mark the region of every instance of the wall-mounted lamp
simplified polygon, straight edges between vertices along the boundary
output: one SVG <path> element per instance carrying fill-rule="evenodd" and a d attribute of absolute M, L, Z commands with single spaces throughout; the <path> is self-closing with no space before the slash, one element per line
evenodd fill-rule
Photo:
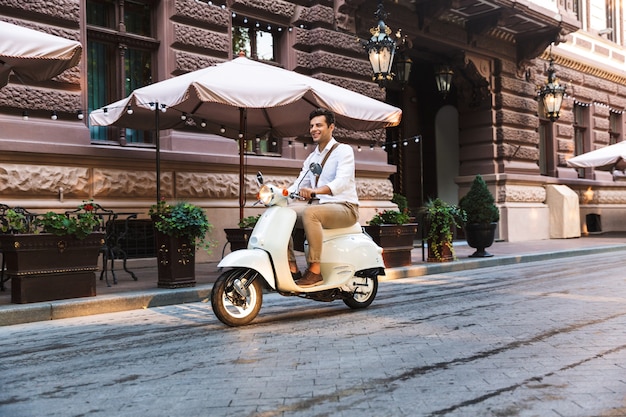
<path fill-rule="evenodd" d="M 443 65 L 436 68 L 435 73 L 435 79 L 438 91 L 442 94 L 444 99 L 446 98 L 450 90 L 452 83 L 452 78 L 454 74 L 453 70 L 447 65 Z"/>
<path fill-rule="evenodd" d="M 548 77 L 545 85 L 539 89 L 538 96 L 542 100 L 545 116 L 547 118 L 553 122 L 559 119 L 562 102 L 566 87 L 559 84 L 553 64 L 553 60 L 550 56 L 549 66 L 547 70 L 548 74 Z"/>
<path fill-rule="evenodd" d="M 388 16 L 383 7 L 383 0 L 379 0 L 379 3 L 375 15 L 378 21 L 378 25 L 370 29 L 372 36 L 364 45 L 365 50 L 367 51 L 370 63 L 374 72 L 373 79 L 382 87 L 389 81 L 393 80 L 392 66 L 394 57 L 396 50 L 396 42 L 389 36 L 392 31 L 383 21 Z"/>

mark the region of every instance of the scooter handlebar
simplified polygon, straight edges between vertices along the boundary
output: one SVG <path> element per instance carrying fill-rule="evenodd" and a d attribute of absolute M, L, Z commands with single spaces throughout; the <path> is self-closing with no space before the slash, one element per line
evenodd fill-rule
<path fill-rule="evenodd" d="M 289 198 L 294 199 L 303 200 L 307 200 L 304 197 L 300 196 L 298 192 L 293 192 L 289 194 Z"/>
<path fill-rule="evenodd" d="M 304 200 L 308 200 L 300 195 L 298 192 L 293 192 L 289 194 L 289 197 L 293 199 Z M 316 199 L 316 193 L 311 193 L 311 198 L 309 199 Z"/>

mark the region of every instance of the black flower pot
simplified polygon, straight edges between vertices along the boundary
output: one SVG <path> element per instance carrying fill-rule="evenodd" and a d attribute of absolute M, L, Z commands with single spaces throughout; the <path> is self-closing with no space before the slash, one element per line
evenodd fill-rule
<path fill-rule="evenodd" d="M 465 233 L 467 242 L 470 247 L 477 249 L 470 257 L 490 257 L 493 255 L 484 250 L 491 246 L 494 240 L 497 223 L 493 222 L 494 223 L 482 224 L 469 224 L 465 225 Z"/>

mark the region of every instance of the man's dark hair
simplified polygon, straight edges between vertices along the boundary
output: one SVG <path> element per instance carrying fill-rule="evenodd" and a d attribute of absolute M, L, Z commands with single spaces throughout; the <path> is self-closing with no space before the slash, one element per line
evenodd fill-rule
<path fill-rule="evenodd" d="M 321 108 L 317 108 L 310 113 L 309 117 L 309 121 L 316 117 L 320 116 L 324 116 L 326 120 L 328 126 L 335 123 L 335 118 L 334 113 L 327 109 Z"/>

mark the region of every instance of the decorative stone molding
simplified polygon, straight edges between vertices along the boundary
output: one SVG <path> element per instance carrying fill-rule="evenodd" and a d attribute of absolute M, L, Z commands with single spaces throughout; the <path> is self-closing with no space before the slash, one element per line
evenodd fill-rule
<path fill-rule="evenodd" d="M 41 198 L 52 195 L 58 195 L 60 189 L 63 189 L 63 194 L 67 196 L 89 197 L 89 169 L 79 167 L 32 165 L 2 164 L 0 167 L 0 193 L 6 196 L 11 195 L 37 195 Z"/>
<path fill-rule="evenodd" d="M 626 189 L 599 189 L 593 188 L 577 190 L 579 197 L 579 201 L 581 205 L 589 205 L 606 204 L 610 205 L 617 204 L 626 204 Z"/>
<path fill-rule="evenodd" d="M 312 24 L 328 27 L 333 27 L 335 20 L 333 9 L 330 7 L 323 6 L 318 4 L 311 7 L 306 8 L 302 8 L 299 16 L 299 20 Z M 337 32 L 333 32 L 334 35 Z"/>
<path fill-rule="evenodd" d="M 0 6 L 20 10 L 22 14 L 36 14 L 52 18 L 58 21 L 71 21 L 77 24 L 80 20 L 80 0 L 56 0 L 52 2 L 38 1 L 1 0 L 0 1 Z M 29 27 L 35 29 L 35 27 L 29 25 Z"/>
<path fill-rule="evenodd" d="M 324 68 L 331 69 L 348 74 L 354 74 L 358 76 L 371 73 L 370 63 L 360 60 L 327 52 L 320 51 L 312 53 L 306 53 L 300 51 L 296 53 L 296 61 L 298 67 L 309 69 L 316 69 L 318 70 Z"/>
<path fill-rule="evenodd" d="M 234 0 L 229 8 L 236 10 L 243 10 L 263 12 L 268 13 L 273 16 L 288 19 L 296 14 L 296 6 L 295 4 L 280 0 L 265 1 L 261 0 Z"/>
<path fill-rule="evenodd" d="M 185 45 L 203 49 L 209 51 L 214 51 L 228 54 L 231 47 L 230 38 L 227 33 L 220 33 L 195 27 L 178 24 L 174 24 L 174 32 L 175 42 Z"/>
<path fill-rule="evenodd" d="M 171 17 L 182 17 L 186 19 L 190 19 L 207 24 L 227 29 L 230 23 L 231 12 L 229 10 L 218 7 L 213 7 L 205 3 L 194 2 L 179 0 L 175 0 L 175 14 Z"/>
<path fill-rule="evenodd" d="M 369 146 L 372 142 L 375 146 L 385 141 L 386 137 L 383 130 L 363 131 L 354 131 L 337 127 L 334 131 L 333 136 L 339 141 L 363 141 L 368 142 L 360 146 Z"/>
<path fill-rule="evenodd" d="M 177 172 L 176 177 L 177 198 L 202 198 L 223 199 L 236 198 L 239 194 L 239 174 L 219 173 Z"/>
<path fill-rule="evenodd" d="M 356 178 L 356 186 L 359 199 L 364 200 L 373 200 L 390 201 L 393 197 L 393 184 L 387 179 Z"/>
<path fill-rule="evenodd" d="M 498 188 L 497 202 L 512 202 L 535 203 L 541 203 L 545 202 L 546 196 L 546 189 L 542 186 L 533 186 L 511 185 L 510 184 Z"/>
<path fill-rule="evenodd" d="M 0 107 L 11 107 L 29 110 L 54 110 L 58 112 L 64 112 L 75 113 L 77 109 L 81 109 L 81 98 L 79 92 L 73 93 L 59 90 L 43 89 L 35 87 L 10 84 L 2 88 L 2 94 L 0 94 Z"/>
<path fill-rule="evenodd" d="M 295 46 L 308 47 L 325 47 L 328 49 L 337 50 L 338 46 L 344 51 L 363 55 L 363 62 L 367 61 L 365 52 L 356 36 L 352 34 L 342 33 L 322 28 L 317 28 L 310 30 L 295 29 Z"/>
<path fill-rule="evenodd" d="M 375 83 L 368 81 L 364 81 L 330 75 L 328 74 L 319 74 L 314 76 L 314 78 L 345 88 L 358 93 L 375 99 L 380 101 L 385 102 L 385 91 L 377 86 Z M 368 67 L 368 71 L 370 71 L 363 75 L 371 75 L 371 68 Z"/>
<path fill-rule="evenodd" d="M 214 58 L 202 55 L 197 55 L 189 53 L 182 51 L 176 51 L 175 57 L 176 63 L 176 68 L 181 71 L 185 72 L 189 72 L 224 62 L 225 61 Z"/>
<path fill-rule="evenodd" d="M 156 195 L 156 173 L 153 171 L 147 171 L 121 170 L 94 168 L 93 173 L 93 194 L 94 198 L 154 198 Z M 173 197 L 172 174 L 167 172 L 161 174 L 161 192 L 163 197 L 169 198 Z"/>

